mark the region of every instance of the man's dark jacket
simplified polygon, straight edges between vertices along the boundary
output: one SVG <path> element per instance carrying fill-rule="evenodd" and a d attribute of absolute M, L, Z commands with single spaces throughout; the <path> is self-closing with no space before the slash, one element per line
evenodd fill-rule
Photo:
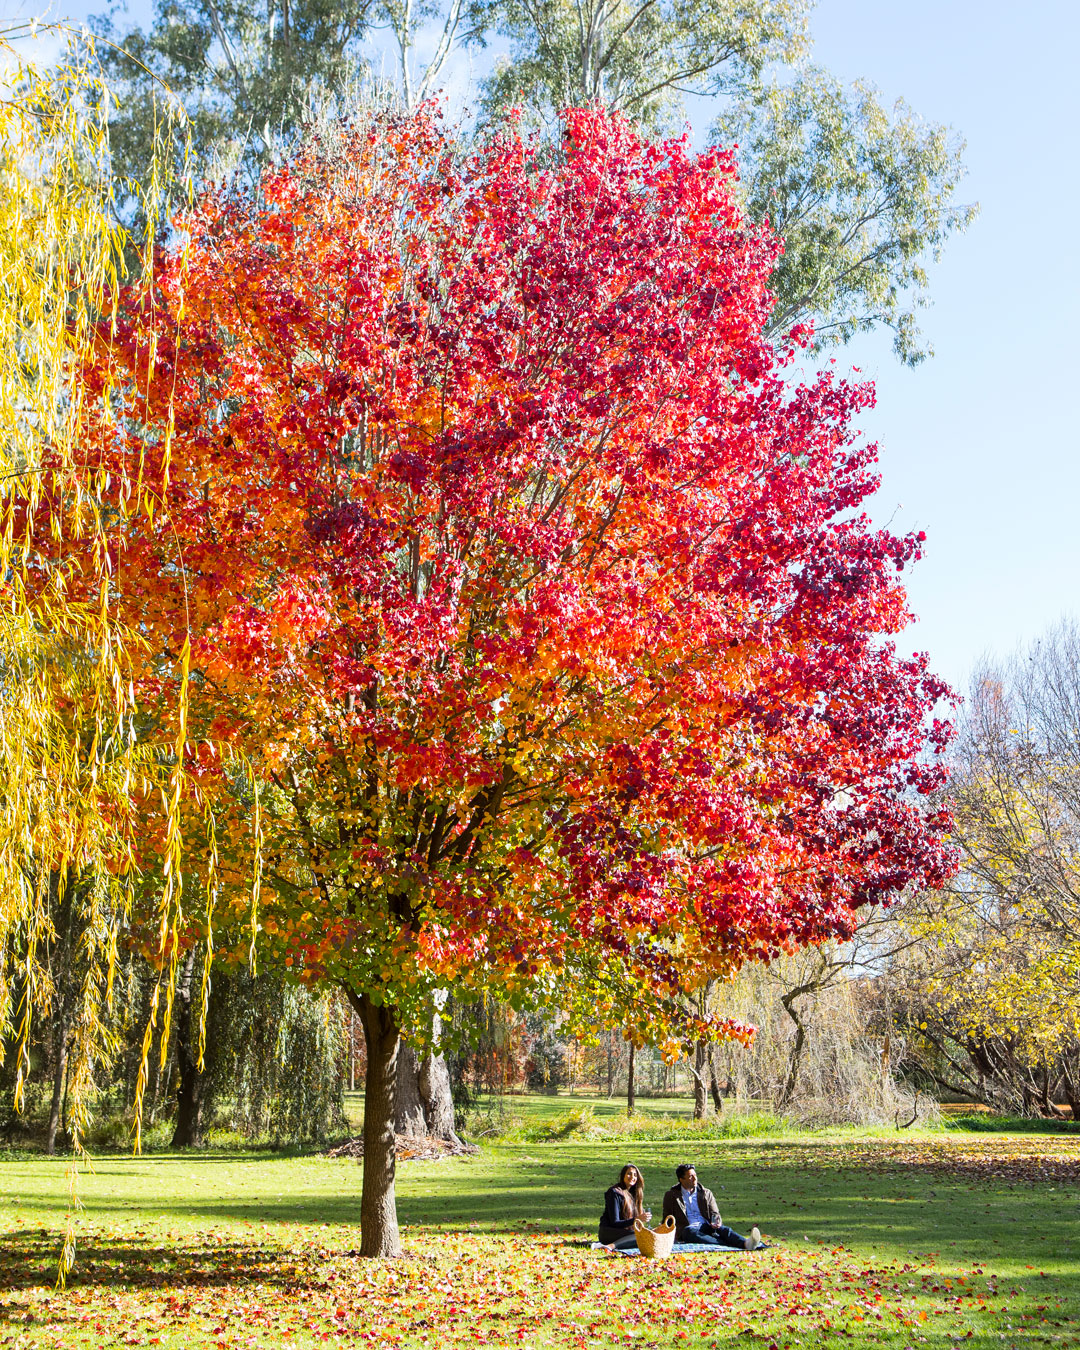
<path fill-rule="evenodd" d="M 676 1184 L 663 1195 L 663 1216 L 673 1215 L 676 1222 L 676 1238 L 679 1239 L 688 1226 L 688 1222 L 684 1200 L 686 1193 L 680 1183 Z M 696 1188 L 698 1204 L 703 1220 L 717 1228 L 721 1227 L 721 1216 L 712 1192 L 699 1183 Z"/>

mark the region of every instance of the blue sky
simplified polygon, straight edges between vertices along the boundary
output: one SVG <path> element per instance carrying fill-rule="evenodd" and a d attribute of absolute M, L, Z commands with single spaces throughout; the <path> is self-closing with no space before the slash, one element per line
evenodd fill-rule
<path fill-rule="evenodd" d="M 873 515 L 896 530 L 923 529 L 929 535 L 925 559 L 910 575 L 909 592 L 919 620 L 900 640 L 903 648 L 929 650 L 935 669 L 962 690 L 979 659 L 1034 639 L 1065 614 L 1080 611 L 1080 440 L 1071 392 L 1076 380 L 1071 326 L 1080 315 L 1080 256 L 1072 238 L 1080 207 L 1076 138 L 1080 123 L 1080 84 L 1073 69 L 1080 44 L 1080 6 L 1060 0 L 1037 0 L 1025 7 L 993 0 L 819 0 L 812 22 L 816 61 L 844 80 L 868 79 L 890 100 L 902 96 L 926 119 L 946 123 L 967 139 L 965 200 L 981 202 L 982 213 L 968 234 L 953 241 L 931 278 L 934 304 L 922 321 L 937 355 L 913 371 L 898 367 L 886 336 L 852 343 L 839 357 L 876 381 L 879 406 L 861 420 L 866 433 L 880 443 L 884 481 Z M 52 17 L 65 12 L 76 19 L 106 6 L 105 0 L 52 1 Z M 0 18 L 35 12 L 35 0 L 0 0 Z M 134 0 L 132 13 L 148 13 L 148 0 Z"/>
<path fill-rule="evenodd" d="M 868 0 L 821 0 L 813 17 L 817 60 L 843 79 L 870 78 L 890 100 L 901 95 L 925 118 L 950 124 L 967 139 L 965 199 L 981 202 L 981 215 L 967 235 L 954 240 L 932 278 L 933 307 L 923 316 L 936 356 L 912 372 L 895 364 L 885 339 L 862 342 L 844 353 L 877 382 L 878 406 L 862 423 L 882 447 L 883 489 L 874 515 L 898 528 L 924 528 L 928 536 L 926 557 L 911 575 L 909 590 L 919 621 L 903 641 L 931 653 L 936 670 L 962 688 L 982 654 L 1005 654 L 1080 607 L 1080 465 L 1074 342 L 1069 335 L 1080 310 L 1080 259 L 1073 236 L 1078 205 L 1076 136 L 1080 125 L 1080 87 L 1074 67 L 1080 40 L 1080 7 L 1057 0 L 1036 0 L 1027 6 L 972 0 L 906 0 L 888 5 Z"/>

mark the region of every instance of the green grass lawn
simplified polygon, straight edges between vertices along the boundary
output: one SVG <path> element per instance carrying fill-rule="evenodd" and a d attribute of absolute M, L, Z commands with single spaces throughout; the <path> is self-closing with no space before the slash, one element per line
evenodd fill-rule
<path fill-rule="evenodd" d="M 643 1170 L 655 1211 L 677 1158 L 672 1143 L 495 1145 L 475 1157 L 400 1166 L 398 1191 L 407 1258 L 399 1263 L 356 1259 L 361 1171 L 355 1162 L 249 1152 L 102 1158 L 80 1185 L 86 1208 L 78 1223 L 79 1264 L 66 1292 L 51 1288 L 67 1199 L 66 1164 L 25 1155 L 0 1160 L 0 1346 L 304 1346 L 743 1346 L 778 1350 L 846 1344 L 893 1348 L 1080 1346 L 1080 1140 L 1074 1136 L 891 1135 L 698 1141 L 693 1159 L 731 1224 L 744 1230 L 756 1221 L 773 1245 L 767 1252 L 676 1257 L 664 1262 L 610 1259 L 589 1249 L 603 1196 L 626 1152 Z"/>
<path fill-rule="evenodd" d="M 603 1119 L 626 1116 L 626 1096 L 607 1097 L 602 1095 L 560 1093 L 556 1094 L 509 1094 L 500 1098 L 481 1097 L 475 1109 L 477 1114 L 502 1111 L 506 1116 L 518 1118 L 526 1124 L 545 1123 L 576 1109 L 591 1108 L 597 1117 Z M 646 1098 L 638 1096 L 636 1100 L 636 1111 L 642 1115 L 654 1117 L 671 1116 L 680 1119 L 690 1119 L 694 1102 L 691 1096 Z M 347 1118 L 358 1132 L 363 1125 L 363 1091 L 347 1092 L 345 1096 Z"/>
<path fill-rule="evenodd" d="M 569 1111 L 589 1107 L 600 1118 L 618 1117 L 626 1115 L 626 1095 L 609 1097 L 598 1094 L 560 1092 L 556 1094 L 510 1094 L 501 1099 L 507 1111 L 530 1123 L 548 1121 Z M 652 1116 L 671 1116 L 686 1120 L 692 1115 L 693 1099 L 689 1096 L 680 1096 L 649 1098 L 637 1096 L 635 1106 L 637 1113 Z M 489 1103 L 483 1098 L 480 1104 L 481 1109 Z"/>

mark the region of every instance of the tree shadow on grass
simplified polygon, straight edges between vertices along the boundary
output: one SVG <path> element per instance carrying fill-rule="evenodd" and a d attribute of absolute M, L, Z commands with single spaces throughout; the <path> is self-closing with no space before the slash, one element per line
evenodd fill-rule
<path fill-rule="evenodd" d="M 69 1288 L 93 1288 L 174 1291 L 179 1287 L 208 1288 L 254 1284 L 287 1287 L 312 1284 L 316 1256 L 269 1247 L 256 1241 L 175 1243 L 165 1246 L 154 1244 L 136 1235 L 130 1238 L 106 1237 L 90 1232 L 80 1236 L 75 1270 L 68 1280 Z M 60 1236 L 54 1229 L 38 1229 L 6 1234 L 0 1257 L 0 1287 L 10 1291 L 51 1285 L 55 1282 Z M 0 1326 L 5 1321 L 5 1309 L 0 1303 Z"/>

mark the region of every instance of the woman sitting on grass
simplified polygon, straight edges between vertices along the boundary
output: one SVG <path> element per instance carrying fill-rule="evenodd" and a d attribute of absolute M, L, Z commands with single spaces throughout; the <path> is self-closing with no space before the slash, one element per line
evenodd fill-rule
<path fill-rule="evenodd" d="M 619 1248 L 636 1248 L 634 1229 L 635 1218 L 647 1223 L 652 1213 L 644 1208 L 644 1186 L 643 1175 L 635 1165 L 627 1163 L 621 1170 L 617 1182 L 606 1191 L 604 1212 L 599 1223 L 598 1239 L 603 1244 Z"/>

